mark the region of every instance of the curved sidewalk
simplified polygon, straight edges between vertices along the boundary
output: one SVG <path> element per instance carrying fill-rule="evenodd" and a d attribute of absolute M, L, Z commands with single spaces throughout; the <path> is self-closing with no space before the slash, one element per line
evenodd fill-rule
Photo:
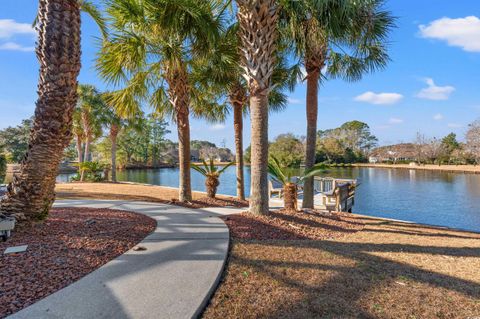
<path fill-rule="evenodd" d="M 225 208 L 216 208 L 199 210 L 155 203 L 108 200 L 63 200 L 55 203 L 55 207 L 85 207 L 118 209 L 142 213 L 157 220 L 157 227 L 154 232 L 146 237 L 139 245 L 146 247 L 146 251 L 129 251 L 70 285 L 9 317 L 17 319 L 22 318 L 116 318 L 194 318 L 200 314 L 217 285 L 221 275 L 228 252 L 229 240 L 229 232 L 227 226 L 216 216 L 242 211 L 238 209 Z"/>

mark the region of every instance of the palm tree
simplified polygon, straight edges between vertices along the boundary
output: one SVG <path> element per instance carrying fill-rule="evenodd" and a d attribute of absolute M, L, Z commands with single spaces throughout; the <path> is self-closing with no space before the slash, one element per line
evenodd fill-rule
<path fill-rule="evenodd" d="M 270 176 L 283 185 L 284 201 L 284 209 L 289 210 L 297 211 L 297 202 L 298 186 L 304 182 L 307 178 L 311 178 L 324 172 L 326 167 L 323 163 L 316 164 L 311 168 L 304 171 L 302 175 L 298 176 L 293 176 L 293 172 L 291 168 L 282 166 L 277 158 L 271 156 L 269 160 L 268 167 L 269 172 Z"/>
<path fill-rule="evenodd" d="M 117 162 L 116 158 L 117 150 L 117 140 L 118 134 L 119 134 L 122 127 L 121 124 L 121 119 L 118 117 L 113 117 L 111 122 L 110 120 L 110 122 L 109 137 L 111 142 L 111 181 L 115 183 L 117 182 L 116 174 L 117 168 Z"/>
<path fill-rule="evenodd" d="M 160 115 L 171 115 L 177 126 L 179 145 L 179 201 L 191 201 L 190 166 L 190 134 L 189 115 L 191 111 L 200 115 L 206 113 L 211 115 L 216 113 L 210 109 L 215 106 L 205 100 L 203 92 L 197 91 L 191 75 L 191 65 L 195 60 L 203 57 L 216 42 L 223 17 L 219 16 L 219 0 L 200 1 L 192 0 L 130 0 L 126 1 L 108 0 L 107 5 L 113 32 L 110 42 L 105 43 L 98 59 L 98 68 L 102 77 L 108 82 L 114 84 L 125 84 L 124 88 L 117 91 L 108 103 L 118 107 L 121 115 L 126 116 L 140 112 L 140 103 L 147 102 Z M 203 108 L 210 108 L 207 112 Z"/>
<path fill-rule="evenodd" d="M 192 168 L 201 174 L 206 177 L 205 185 L 207 190 L 207 197 L 211 198 L 215 198 L 218 185 L 219 187 L 219 178 L 222 173 L 229 167 L 234 164 L 233 162 L 229 163 L 220 169 L 214 165 L 214 161 L 211 157 L 208 164 L 204 159 L 203 162 L 203 167 L 197 165 L 192 163 Z"/>
<path fill-rule="evenodd" d="M 108 137 L 111 143 L 111 161 L 110 165 L 111 173 L 111 181 L 115 183 L 117 180 L 116 176 L 117 166 L 117 139 L 123 127 L 124 128 L 127 124 L 129 122 L 119 115 L 118 110 L 114 107 L 110 105 L 104 104 L 106 106 L 100 114 L 100 121 L 102 125 L 108 128 Z M 107 92 L 102 94 L 102 99 L 108 102 L 110 95 L 111 97 L 112 92 Z M 135 124 L 135 119 L 130 119 L 131 125 Z"/>
<path fill-rule="evenodd" d="M 389 11 L 382 11 L 383 0 L 333 1 L 322 1 L 306 0 L 286 2 L 282 9 L 280 23 L 284 41 L 293 43 L 294 53 L 306 70 L 305 79 L 307 83 L 306 102 L 307 128 L 305 166 L 308 170 L 315 164 L 318 108 L 318 85 L 328 78 L 340 78 L 350 81 L 360 80 L 363 74 L 385 67 L 389 59 L 385 43 L 388 35 L 394 25 L 394 20 Z M 313 208 L 313 179 L 309 177 L 305 182 L 303 208 Z M 322 71 L 326 67 L 326 76 L 322 76 Z"/>
<path fill-rule="evenodd" d="M 241 51 L 241 64 L 244 70 L 244 77 L 247 82 L 249 97 L 251 125 L 251 183 L 250 212 L 254 214 L 267 214 L 269 210 L 268 179 L 268 103 L 269 92 L 272 88 L 272 77 L 275 67 L 275 57 L 277 34 L 277 27 L 278 7 L 275 0 L 237 0 L 238 10 L 237 16 L 240 29 Z"/>
<path fill-rule="evenodd" d="M 102 118 L 103 114 L 107 108 L 104 101 L 101 93 L 92 85 L 80 84 L 78 88 L 78 96 L 79 98 L 77 106 L 81 115 L 81 122 L 83 130 L 84 140 L 84 145 L 85 143 L 83 161 L 91 161 L 90 147 L 95 137 L 101 134 L 102 126 Z"/>
<path fill-rule="evenodd" d="M 72 128 L 76 146 L 77 155 L 77 159 L 78 163 L 82 163 L 83 161 L 83 142 L 85 137 L 82 122 L 82 117 L 81 110 L 78 106 L 74 109 L 73 118 Z"/>
<path fill-rule="evenodd" d="M 234 134 L 236 163 L 237 197 L 242 200 L 245 200 L 244 181 L 243 127 L 243 116 L 248 113 L 248 103 L 249 97 L 247 84 L 243 76 L 243 71 L 238 62 L 240 58 L 240 53 L 238 33 L 238 23 L 231 26 L 222 34 L 218 44 L 212 50 L 208 57 L 200 62 L 196 67 L 196 76 L 198 81 L 202 83 L 202 90 L 211 91 L 217 99 L 226 99 L 229 103 L 228 108 L 228 112 L 233 111 Z M 287 97 L 283 92 L 288 89 L 293 89 L 301 69 L 295 63 L 291 68 L 287 64 L 287 57 L 284 53 L 284 50 L 277 50 L 276 54 L 277 58 L 275 66 L 275 70 L 272 76 L 272 81 L 275 85 L 269 95 L 269 110 L 273 112 L 278 112 L 284 109 L 287 104 Z"/>
<path fill-rule="evenodd" d="M 23 214 L 26 218 L 40 220 L 46 218 L 55 198 L 54 188 L 59 165 L 62 158 L 64 148 L 70 143 L 72 135 L 72 116 L 77 100 L 77 79 L 81 66 L 80 55 L 80 9 L 92 13 L 101 26 L 101 16 L 94 6 L 87 1 L 67 0 L 40 0 L 36 26 L 38 33 L 38 43 L 36 52 L 40 65 L 40 74 L 38 86 L 38 99 L 36 103 L 35 115 L 27 152 L 21 163 L 20 173 L 15 175 L 13 181 L 8 187 L 8 192 L 2 199 L 0 203 L 0 212 L 9 215 L 16 215 Z"/>

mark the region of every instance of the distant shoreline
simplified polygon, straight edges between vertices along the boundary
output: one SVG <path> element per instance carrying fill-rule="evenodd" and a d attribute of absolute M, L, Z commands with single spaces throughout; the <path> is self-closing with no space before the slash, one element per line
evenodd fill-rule
<path fill-rule="evenodd" d="M 480 174 L 480 165 L 474 166 L 476 165 L 436 165 L 432 164 L 420 165 L 398 164 L 381 164 L 361 163 L 352 164 L 353 167 L 381 168 L 392 169 L 401 169 L 435 171 L 453 173 L 479 174 Z"/>

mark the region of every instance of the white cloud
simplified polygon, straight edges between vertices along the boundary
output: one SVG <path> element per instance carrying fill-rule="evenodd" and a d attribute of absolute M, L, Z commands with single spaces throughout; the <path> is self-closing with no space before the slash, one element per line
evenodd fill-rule
<path fill-rule="evenodd" d="M 36 33 L 31 24 L 27 23 L 18 23 L 14 20 L 10 19 L 0 19 L 0 39 L 8 39 L 16 35 L 22 34 L 27 35 L 35 35 Z"/>
<path fill-rule="evenodd" d="M 430 78 L 425 78 L 425 82 L 428 86 L 428 87 L 421 90 L 416 96 L 419 98 L 433 100 L 447 100 L 451 94 L 456 90 L 453 86 L 439 86 L 435 85 L 434 80 Z"/>
<path fill-rule="evenodd" d="M 400 124 L 404 122 L 404 120 L 399 118 L 390 118 L 389 121 L 390 124 Z"/>
<path fill-rule="evenodd" d="M 463 125 L 456 123 L 449 123 L 446 125 L 450 128 L 462 128 L 463 126 Z"/>
<path fill-rule="evenodd" d="M 470 52 L 480 52 L 480 19 L 475 16 L 466 16 L 468 17 L 454 19 L 446 17 L 431 22 L 427 25 L 420 25 L 420 35 L 425 38 L 435 39 L 445 41 L 451 46 L 461 47 L 464 50 Z"/>
<path fill-rule="evenodd" d="M 293 104 L 298 104 L 296 105 L 303 104 L 304 104 L 304 100 L 301 99 L 291 98 L 290 97 L 287 99 L 288 103 Z"/>
<path fill-rule="evenodd" d="M 14 51 L 31 52 L 35 50 L 35 47 L 31 46 L 23 46 L 13 42 L 5 42 L 7 43 L 0 44 L 0 50 Z"/>
<path fill-rule="evenodd" d="M 398 103 L 403 97 L 403 95 L 396 93 L 375 93 L 370 91 L 362 94 L 354 98 L 355 101 L 364 102 L 379 105 L 385 105 Z"/>
<path fill-rule="evenodd" d="M 208 128 L 213 131 L 223 130 L 226 126 L 223 124 L 215 124 L 213 125 L 212 125 Z"/>
<path fill-rule="evenodd" d="M 438 113 L 439 114 L 435 114 L 433 117 L 434 120 L 438 121 L 443 119 L 444 117 L 442 114 Z"/>

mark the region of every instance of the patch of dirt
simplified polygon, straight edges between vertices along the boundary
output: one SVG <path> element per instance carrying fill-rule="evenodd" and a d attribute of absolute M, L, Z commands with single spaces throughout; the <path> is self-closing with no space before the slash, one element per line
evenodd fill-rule
<path fill-rule="evenodd" d="M 42 223 L 21 226 L 15 229 L 10 239 L 6 242 L 0 242 L 0 318 L 18 311 L 31 304 L 74 282 L 135 246 L 139 242 L 155 229 L 157 221 L 147 216 L 118 210 L 81 208 L 56 208 L 51 210 L 47 220 Z M 4 250 L 9 246 L 28 245 L 27 252 L 3 255 Z"/>
<path fill-rule="evenodd" d="M 262 240 L 302 240 L 311 239 L 315 240 L 336 238 L 362 230 L 364 225 L 363 223 L 344 213 L 327 213 L 315 211 L 299 211 L 297 212 L 282 210 L 272 211 L 267 215 L 262 215 L 256 216 L 247 212 L 223 217 L 223 219 L 228 226 L 232 237 L 237 239 Z"/>

